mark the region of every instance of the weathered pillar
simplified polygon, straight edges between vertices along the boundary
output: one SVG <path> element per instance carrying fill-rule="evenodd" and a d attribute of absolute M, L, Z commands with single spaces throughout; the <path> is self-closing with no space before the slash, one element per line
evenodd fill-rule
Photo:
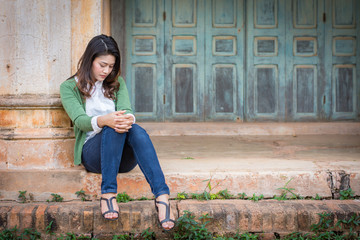
<path fill-rule="evenodd" d="M 64 0 L 60 1 L 44 0 L 0 0 L 0 127 L 0 198 L 11 199 L 16 199 L 19 190 L 38 191 L 30 178 L 21 183 L 21 172 L 34 172 L 34 182 L 44 171 L 53 170 L 59 170 L 73 167 L 73 145 L 74 139 L 71 123 L 62 107 L 59 94 L 59 85 L 76 71 L 77 62 L 85 48 L 88 41 L 94 36 L 101 33 L 103 22 L 102 14 L 104 2 L 100 0 Z M 17 179 L 15 184 L 13 179 Z"/>

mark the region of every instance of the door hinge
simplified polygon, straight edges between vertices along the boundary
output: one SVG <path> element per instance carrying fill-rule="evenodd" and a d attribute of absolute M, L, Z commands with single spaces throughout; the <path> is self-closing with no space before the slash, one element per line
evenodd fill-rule
<path fill-rule="evenodd" d="M 323 22 L 326 22 L 326 13 L 323 13 Z"/>
<path fill-rule="evenodd" d="M 327 104 L 326 103 L 326 96 L 323 96 L 323 105 Z"/>
<path fill-rule="evenodd" d="M 166 12 L 164 10 L 163 15 L 163 21 L 167 20 L 166 19 Z"/>
<path fill-rule="evenodd" d="M 166 100 L 166 95 L 164 93 L 163 98 L 163 104 L 165 104 Z"/>

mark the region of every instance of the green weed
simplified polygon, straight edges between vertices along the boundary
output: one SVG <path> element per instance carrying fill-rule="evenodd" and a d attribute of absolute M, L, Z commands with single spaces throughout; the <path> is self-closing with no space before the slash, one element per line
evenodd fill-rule
<path fill-rule="evenodd" d="M 10 229 L 6 229 L 1 232 L 0 233 L 0 240 L 16 239 L 17 235 L 17 232 L 18 230 L 16 225 L 14 228 Z"/>
<path fill-rule="evenodd" d="M 149 198 L 145 197 L 141 197 L 141 198 L 137 200 L 141 201 L 150 200 Z"/>
<path fill-rule="evenodd" d="M 218 183 L 214 188 L 211 184 L 211 179 L 206 180 L 207 182 L 207 184 L 203 192 L 199 194 L 193 193 L 191 194 L 191 198 L 193 199 L 202 200 L 206 200 L 225 199 L 229 199 L 234 198 L 234 195 L 230 194 L 227 189 L 218 191 L 217 193 L 211 193 L 212 190 L 220 184 Z M 188 198 L 188 195 L 183 192 L 184 193 L 178 193 L 178 195 L 176 199 L 181 200 Z"/>
<path fill-rule="evenodd" d="M 257 234 L 245 233 L 240 234 L 239 232 L 232 238 L 235 240 L 256 240 L 260 237 Z M 231 239 L 230 237 L 229 240 Z"/>
<path fill-rule="evenodd" d="M 148 228 L 142 232 L 141 235 L 142 239 L 147 240 L 155 240 L 156 238 L 156 236 L 154 232 L 149 230 L 151 229 L 149 228 Z"/>
<path fill-rule="evenodd" d="M 205 191 L 204 192 L 199 194 L 193 193 L 191 196 L 192 199 L 201 200 L 212 200 L 216 199 L 216 194 L 213 194 L 209 192 Z"/>
<path fill-rule="evenodd" d="M 293 190 L 296 190 L 293 188 L 289 188 L 288 185 L 292 179 L 292 178 L 281 188 L 276 189 L 278 190 L 282 190 L 282 192 L 280 196 L 278 198 L 275 194 L 274 199 L 281 201 L 281 200 L 296 199 L 300 199 L 300 197 L 299 195 L 294 193 Z M 286 195 L 290 193 L 292 195 L 289 197 Z"/>
<path fill-rule="evenodd" d="M 188 194 L 184 192 L 180 192 L 182 193 L 177 193 L 177 195 L 176 200 L 184 200 L 188 198 Z"/>
<path fill-rule="evenodd" d="M 114 235 L 112 239 L 113 240 L 129 240 L 133 239 L 133 238 L 126 234 L 122 235 Z"/>
<path fill-rule="evenodd" d="M 79 199 L 80 197 L 82 201 L 86 201 L 90 199 L 90 196 L 87 195 L 83 189 L 80 190 L 74 193 L 76 194 Z"/>
<path fill-rule="evenodd" d="M 322 200 L 322 197 L 317 194 L 316 194 L 315 198 L 312 198 L 312 200 Z"/>
<path fill-rule="evenodd" d="M 41 239 L 41 234 L 37 231 L 31 228 L 28 228 L 24 229 L 20 236 L 20 239 L 27 239 L 32 240 Z"/>
<path fill-rule="evenodd" d="M 311 238 L 315 236 L 312 233 L 312 235 L 308 233 L 304 234 L 298 232 L 294 232 L 288 235 L 281 239 L 286 240 L 306 240 L 313 239 Z"/>
<path fill-rule="evenodd" d="M 46 233 L 52 235 L 53 234 L 52 230 L 52 226 L 53 222 L 52 220 L 45 229 Z"/>
<path fill-rule="evenodd" d="M 233 195 L 229 193 L 227 189 L 223 190 L 221 190 L 216 194 L 218 199 L 230 199 L 234 197 Z"/>
<path fill-rule="evenodd" d="M 120 202 L 124 202 L 124 203 L 134 200 L 127 194 L 125 193 L 127 192 L 122 192 L 124 193 L 118 193 L 116 197 L 116 201 L 120 203 Z"/>
<path fill-rule="evenodd" d="M 246 199 L 247 196 L 246 193 L 238 193 L 239 199 Z"/>
<path fill-rule="evenodd" d="M 51 194 L 52 198 L 51 200 L 47 200 L 47 202 L 62 202 L 63 201 L 63 197 L 60 196 L 60 195 L 53 193 Z"/>
<path fill-rule="evenodd" d="M 257 202 L 262 199 L 264 199 L 264 198 L 263 194 L 262 194 L 258 196 L 256 196 L 255 192 L 252 197 L 249 198 L 249 200 L 251 200 L 255 202 Z"/>
<path fill-rule="evenodd" d="M 335 226 L 340 228 L 341 229 L 349 229 L 349 235 L 353 236 L 354 235 L 353 231 L 356 227 L 360 226 L 360 214 L 353 214 L 348 220 L 344 219 L 339 219 Z M 359 237 L 360 239 L 360 236 Z"/>
<path fill-rule="evenodd" d="M 31 228 L 27 228 L 25 229 L 21 232 L 20 233 L 18 229 L 16 225 L 14 228 L 10 229 L 6 229 L 1 232 L 0 233 L 0 240 L 10 240 L 25 239 L 32 240 L 41 239 L 41 234 L 37 231 Z"/>
<path fill-rule="evenodd" d="M 331 218 L 331 213 L 327 213 L 326 212 L 322 213 L 318 213 L 318 214 L 320 217 L 320 219 L 318 223 L 311 226 L 311 231 L 316 233 L 325 231 L 331 227 L 333 223 L 333 220 Z"/>
<path fill-rule="evenodd" d="M 354 199 L 354 194 L 355 194 L 351 188 L 346 189 L 348 190 L 344 190 L 340 191 L 340 200 Z"/>
<path fill-rule="evenodd" d="M 84 240 L 88 239 L 93 240 L 98 240 L 98 239 L 87 236 L 86 236 L 82 234 L 79 236 L 75 235 L 77 234 L 71 233 L 66 233 L 65 235 L 61 234 L 60 237 L 57 238 L 57 240 Z"/>
<path fill-rule="evenodd" d="M 19 198 L 21 202 L 22 203 L 23 203 L 27 202 L 27 198 L 26 195 L 27 191 L 19 191 L 18 199 Z"/>
<path fill-rule="evenodd" d="M 194 218 L 196 217 L 192 215 L 192 213 L 188 211 L 184 211 L 184 214 L 179 218 L 178 218 L 176 226 L 176 231 L 174 234 L 174 239 L 177 240 L 187 239 L 200 240 L 204 239 L 202 240 L 212 239 L 212 237 L 211 233 L 207 230 L 206 225 L 210 222 L 206 220 L 210 218 L 207 214 L 202 216 L 200 220 L 202 221 L 202 223 L 198 223 Z"/>

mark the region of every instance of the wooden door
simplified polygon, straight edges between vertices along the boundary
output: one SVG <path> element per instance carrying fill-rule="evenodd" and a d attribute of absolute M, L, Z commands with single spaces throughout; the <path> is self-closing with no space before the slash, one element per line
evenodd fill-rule
<path fill-rule="evenodd" d="M 202 121 L 204 114 L 204 102 L 203 98 L 204 94 L 204 38 L 204 0 L 166 0 L 164 16 L 165 22 L 165 31 L 164 35 L 165 41 L 164 50 L 165 56 L 164 69 L 165 89 L 164 96 L 165 120 L 174 121 Z"/>
<path fill-rule="evenodd" d="M 324 0 L 293 0 L 286 2 L 286 10 L 285 49 L 286 53 L 285 58 L 285 69 L 286 73 L 285 92 L 285 114 L 284 119 L 289 121 L 326 119 L 326 105 L 323 101 L 328 83 L 326 81 L 324 65 L 325 50 L 324 39 Z"/>
<path fill-rule="evenodd" d="M 244 0 L 213 0 L 211 1 L 206 1 L 205 8 L 205 62 L 205 95 L 204 99 L 205 115 L 205 120 L 243 120 L 244 98 L 244 55 L 245 43 L 244 10 Z"/>
<path fill-rule="evenodd" d="M 360 2 L 357 0 L 325 0 L 326 23 L 325 40 L 326 49 L 325 56 L 326 60 L 325 71 L 327 82 L 327 86 L 324 101 L 327 107 L 326 112 L 328 117 L 333 120 L 359 119 L 360 107 L 360 37 Z"/>
<path fill-rule="evenodd" d="M 156 121 L 214 121 L 218 120 L 263 121 L 318 121 L 359 119 L 360 83 L 360 2 L 356 0 L 133 0 L 126 0 L 126 26 L 127 66 L 126 77 L 132 103 L 138 119 Z"/>
<path fill-rule="evenodd" d="M 140 120 L 164 121 L 164 107 L 163 103 L 164 89 L 164 31 L 163 10 L 164 4 L 163 0 L 126 0 L 126 27 L 127 31 L 126 38 L 126 59 L 127 63 L 126 72 L 126 80 L 130 98 L 137 118 Z"/>
<path fill-rule="evenodd" d="M 247 4 L 247 47 L 246 102 L 246 120 L 250 121 L 259 120 L 285 120 L 285 115 L 285 49 L 286 44 L 285 35 L 285 0 L 249 0 Z"/>

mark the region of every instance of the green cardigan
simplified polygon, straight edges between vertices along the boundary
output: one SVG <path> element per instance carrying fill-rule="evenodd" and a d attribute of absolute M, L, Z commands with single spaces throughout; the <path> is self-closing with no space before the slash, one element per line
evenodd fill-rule
<path fill-rule="evenodd" d="M 72 78 L 67 80 L 60 85 L 60 93 L 62 104 L 65 110 L 73 123 L 74 127 L 75 136 L 74 157 L 74 164 L 77 165 L 81 164 L 81 160 L 82 150 L 86 137 L 86 133 L 93 130 L 91 123 L 92 118 L 86 114 L 85 100 L 77 87 L 75 79 Z M 119 77 L 118 80 L 120 84 L 119 90 L 116 94 L 116 98 L 115 105 L 116 111 L 124 110 L 128 113 L 133 113 L 130 102 L 126 85 L 122 77 Z"/>

